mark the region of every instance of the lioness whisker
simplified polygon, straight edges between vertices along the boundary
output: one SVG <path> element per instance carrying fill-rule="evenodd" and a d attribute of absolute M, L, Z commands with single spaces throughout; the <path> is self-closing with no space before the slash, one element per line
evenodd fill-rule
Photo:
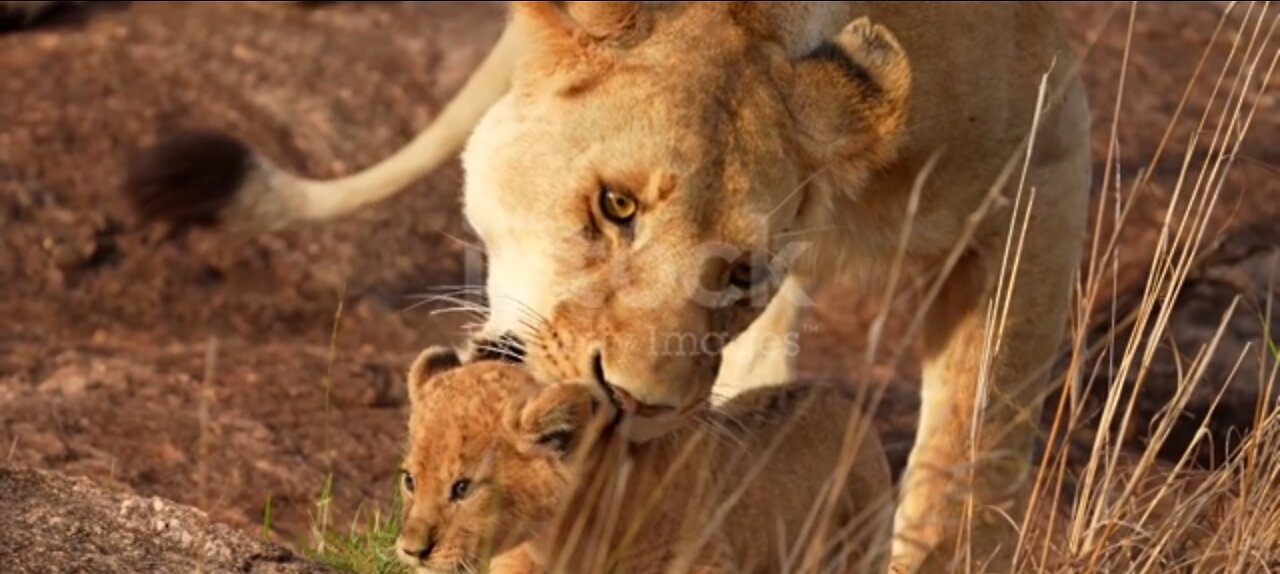
<path fill-rule="evenodd" d="M 523 362 L 524 358 L 521 352 L 505 347 L 481 343 L 476 345 L 476 349 L 490 356 L 497 356 L 498 358 L 507 359 L 513 362 Z"/>
<path fill-rule="evenodd" d="M 776 239 L 791 237 L 813 233 L 822 233 L 847 229 L 849 228 L 842 226 L 827 225 L 795 230 L 782 231 L 772 235 L 771 238 Z"/>
<path fill-rule="evenodd" d="M 460 297 L 466 293 L 442 293 L 444 294 L 426 295 L 412 295 L 407 297 L 408 299 L 415 300 L 417 305 L 428 304 L 441 301 L 478 306 L 484 306 L 484 302 L 470 300 Z"/>
<path fill-rule="evenodd" d="M 723 423 L 720 419 L 709 413 L 704 412 L 695 415 L 694 420 L 698 423 L 700 427 L 709 430 L 714 434 L 721 436 L 734 444 L 737 448 L 742 449 L 746 448 L 745 444 L 739 436 L 726 426 Z"/>
<path fill-rule="evenodd" d="M 445 237 L 454 241 L 466 247 L 473 249 L 482 253 L 487 253 L 487 251 L 482 244 L 470 242 L 456 236 L 447 232 L 441 232 Z"/>

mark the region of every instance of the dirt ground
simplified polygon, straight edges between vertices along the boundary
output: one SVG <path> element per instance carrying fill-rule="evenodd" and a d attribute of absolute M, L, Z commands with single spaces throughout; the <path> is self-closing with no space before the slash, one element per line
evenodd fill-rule
<path fill-rule="evenodd" d="M 466 318 L 415 305 L 415 295 L 482 279 L 467 272 L 476 256 L 459 212 L 460 171 L 455 163 L 393 199 L 331 225 L 244 238 L 203 230 L 178 234 L 137 226 L 117 191 L 129 155 L 160 134 L 179 127 L 217 127 L 242 137 L 288 168 L 315 177 L 350 173 L 389 154 L 434 117 L 495 39 L 502 23 L 502 5 L 476 2 L 327 3 L 307 8 L 241 3 L 112 3 L 95 3 L 33 30 L 0 35 L 0 456 L 12 464 L 55 470 L 201 507 L 218 520 L 256 532 L 269 499 L 279 540 L 300 545 L 308 539 L 328 470 L 332 469 L 334 524 L 347 524 L 357 508 L 388 505 L 407 408 L 400 374 L 422 346 L 455 340 Z M 1280 313 L 1265 306 L 1280 262 L 1279 109 L 1274 90 L 1262 98 L 1205 236 L 1222 245 L 1198 266 L 1173 315 L 1171 335 L 1144 394 L 1145 416 L 1154 416 L 1184 353 L 1206 342 L 1234 297 L 1244 296 L 1201 392 L 1187 408 L 1186 420 L 1195 422 L 1242 355 L 1216 439 L 1252 418 L 1264 326 L 1280 327 Z M 1070 3 L 1065 14 L 1079 49 L 1092 45 L 1083 71 L 1094 107 L 1097 178 L 1101 184 L 1113 117 L 1118 116 L 1119 169 L 1125 189 L 1151 159 L 1222 14 L 1219 2 L 1139 4 L 1122 101 L 1117 105 L 1130 4 Z M 911 436 L 916 370 L 911 364 L 864 372 L 856 366 L 867 338 L 868 298 L 838 285 L 828 290 L 807 326 L 802 368 L 813 376 L 847 378 L 854 373 L 892 386 L 880 419 L 898 465 Z M 1115 289 L 1126 306 L 1140 290 L 1179 171 L 1186 141 L 1208 100 L 1232 37 L 1219 37 L 1163 160 L 1155 163 L 1122 238 Z M 1098 204 L 1110 210 L 1111 193 L 1097 193 Z M 1091 309 L 1090 326 L 1109 309 Z"/>

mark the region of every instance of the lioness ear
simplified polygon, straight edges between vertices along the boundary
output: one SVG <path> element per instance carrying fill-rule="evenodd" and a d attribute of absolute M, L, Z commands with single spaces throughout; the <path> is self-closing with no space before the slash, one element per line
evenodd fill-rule
<path fill-rule="evenodd" d="M 563 3 L 571 20 L 582 30 L 598 42 L 605 42 L 617 46 L 626 46 L 647 36 L 652 22 L 651 15 L 645 8 L 643 1 L 574 1 Z"/>
<path fill-rule="evenodd" d="M 461 361 L 455 349 L 443 346 L 431 346 L 425 350 L 418 356 L 409 369 L 407 379 L 409 399 L 412 405 L 417 405 L 421 399 L 422 393 L 433 377 L 457 367 L 461 365 Z"/>
<path fill-rule="evenodd" d="M 515 83 L 527 86 L 553 84 L 553 90 L 560 91 L 580 89 L 605 73 L 613 60 L 610 49 L 629 46 L 648 35 L 652 22 L 641 1 L 608 2 L 602 1 L 560 2 L 518 1 L 512 3 L 512 22 L 523 34 L 529 48 L 516 68 Z"/>
<path fill-rule="evenodd" d="M 790 104 L 800 124 L 804 144 L 816 165 L 844 170 L 874 168 L 888 163 L 896 152 L 900 135 L 905 124 L 911 88 L 911 71 L 906 53 L 890 31 L 862 16 L 849 24 L 836 36 L 821 45 L 795 64 L 795 82 Z"/>
<path fill-rule="evenodd" d="M 595 397 L 590 388 L 581 384 L 560 383 L 545 386 L 521 408 L 514 423 L 515 431 L 533 448 L 547 449 L 561 457 L 568 455 L 581 441 L 589 428 L 597 409 Z"/>

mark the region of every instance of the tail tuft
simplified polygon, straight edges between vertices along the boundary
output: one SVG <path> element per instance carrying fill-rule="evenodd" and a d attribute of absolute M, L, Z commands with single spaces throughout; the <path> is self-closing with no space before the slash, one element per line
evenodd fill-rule
<path fill-rule="evenodd" d="M 140 154 L 130 167 L 124 187 L 125 194 L 144 223 L 164 221 L 180 225 L 215 225 L 221 222 L 220 215 L 231 202 L 244 183 L 252 168 L 253 153 L 241 142 L 224 134 L 204 131 L 195 131 L 169 136 Z"/>
<path fill-rule="evenodd" d="M 80 4 L 76 2 L 55 1 L 0 1 L 0 33 L 15 31 L 34 26 L 64 10 L 71 4 Z"/>

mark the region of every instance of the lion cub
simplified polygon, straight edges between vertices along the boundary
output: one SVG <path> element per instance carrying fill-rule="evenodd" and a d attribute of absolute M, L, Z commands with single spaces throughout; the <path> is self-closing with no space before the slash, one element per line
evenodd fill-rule
<path fill-rule="evenodd" d="M 622 573 L 881 572 L 887 555 L 893 499 L 888 463 L 876 436 L 851 400 L 830 388 L 814 385 L 763 387 L 740 395 L 722 406 L 693 416 L 683 430 L 641 445 L 622 440 L 620 428 L 628 420 L 586 384 L 539 384 L 518 364 L 489 360 L 462 364 L 454 350 L 434 346 L 421 354 L 408 372 L 409 395 L 412 407 L 402 487 L 406 508 L 396 551 L 402 560 L 424 572 L 475 572 L 489 564 L 491 572 L 618 572 Z M 853 449 L 842 448 L 851 423 L 855 425 Z"/>

